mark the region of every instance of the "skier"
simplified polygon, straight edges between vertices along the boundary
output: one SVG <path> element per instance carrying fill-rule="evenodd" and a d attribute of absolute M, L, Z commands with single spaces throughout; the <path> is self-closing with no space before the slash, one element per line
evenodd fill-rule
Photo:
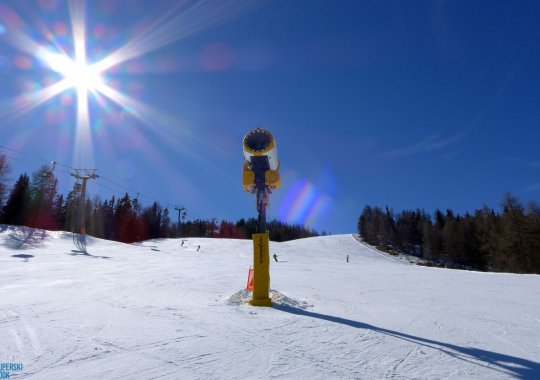
<path fill-rule="evenodd" d="M 200 249 L 200 245 L 198 245 L 197 248 L 197 253 Z"/>
<path fill-rule="evenodd" d="M 276 262 L 278 262 L 278 257 L 276 253 L 275 254 L 274 252 L 273 257 Z"/>
<path fill-rule="evenodd" d="M 347 253 L 346 257 L 346 261 L 348 264 L 349 260 L 349 256 Z"/>

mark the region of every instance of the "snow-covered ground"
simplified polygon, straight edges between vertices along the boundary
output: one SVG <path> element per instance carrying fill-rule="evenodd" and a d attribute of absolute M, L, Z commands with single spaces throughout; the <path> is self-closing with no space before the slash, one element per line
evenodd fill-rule
<path fill-rule="evenodd" d="M 271 253 L 277 253 L 280 263 L 272 262 L 271 273 L 274 304 L 273 308 L 257 308 L 244 304 L 249 295 L 244 289 L 252 259 L 252 243 L 246 240 L 188 239 L 182 248 L 180 240 L 159 240 L 130 245 L 90 238 L 87 255 L 76 252 L 69 234 L 37 231 L 30 233 L 4 226 L 0 236 L 0 363 L 23 363 L 23 370 L 11 372 L 11 378 L 52 379 L 236 379 L 273 378 L 302 379 L 463 379 L 540 378 L 540 276 L 467 272 L 417 266 L 384 255 L 358 242 L 350 235 L 319 237 L 283 243 L 271 243 Z"/>

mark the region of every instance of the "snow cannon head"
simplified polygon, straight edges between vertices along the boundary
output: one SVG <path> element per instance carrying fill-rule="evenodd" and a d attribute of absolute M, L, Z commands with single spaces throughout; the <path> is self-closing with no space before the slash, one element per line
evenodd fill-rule
<path fill-rule="evenodd" d="M 275 189 L 280 186 L 280 176 L 278 171 L 280 166 L 277 153 L 276 142 L 272 134 L 268 131 L 260 128 L 256 128 L 246 134 L 243 140 L 243 152 L 245 160 L 243 167 L 243 183 L 244 191 L 249 192 L 254 192 L 256 188 L 263 188 Z"/>
<path fill-rule="evenodd" d="M 279 168 L 279 162 L 277 154 L 276 142 L 272 134 L 268 131 L 260 128 L 257 128 L 247 133 L 243 140 L 243 151 L 246 162 L 251 163 L 254 156 L 255 157 L 265 157 L 268 162 L 269 170 L 277 171 Z"/>

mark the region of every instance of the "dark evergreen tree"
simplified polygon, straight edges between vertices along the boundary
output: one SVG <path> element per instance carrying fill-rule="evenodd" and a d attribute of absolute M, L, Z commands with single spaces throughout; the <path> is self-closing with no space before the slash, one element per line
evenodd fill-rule
<path fill-rule="evenodd" d="M 246 230 L 246 222 L 244 218 L 241 218 L 240 220 L 236 222 L 235 226 L 239 232 L 241 238 L 245 238 L 248 239 L 250 238 L 247 233 Z"/>
<path fill-rule="evenodd" d="M 3 207 L 5 203 L 5 199 L 6 195 L 8 179 L 7 177 L 9 172 L 9 167 L 6 156 L 4 154 L 0 154 L 0 221 L 1 219 L 1 215 Z"/>
<path fill-rule="evenodd" d="M 103 221 L 104 225 L 103 230 L 104 228 L 104 238 L 110 240 L 118 240 L 115 223 L 114 216 L 114 211 L 116 207 L 116 201 L 114 195 L 109 201 L 105 200 L 101 206 L 104 220 Z"/>
<path fill-rule="evenodd" d="M 486 270 L 496 270 L 499 241 L 501 230 L 500 216 L 495 213 L 495 211 L 484 205 L 482 209 L 476 211 L 474 219 L 478 245 L 478 249 L 480 253 L 486 260 Z"/>
<path fill-rule="evenodd" d="M 66 231 L 75 232 L 76 227 L 78 223 L 77 216 L 78 218 L 78 210 L 80 202 L 80 193 L 74 189 L 68 193 L 67 197 L 66 197 L 62 212 L 64 223 L 63 229 Z"/>
<path fill-rule="evenodd" d="M 4 224 L 19 225 L 25 225 L 31 205 L 31 198 L 29 186 L 30 186 L 30 181 L 28 175 L 25 173 L 19 177 L 10 193 L 9 197 L 3 209 L 3 217 L 2 221 Z"/>
<path fill-rule="evenodd" d="M 171 229 L 171 222 L 168 208 L 164 208 L 162 213 L 161 224 L 161 229 L 160 227 L 161 233 L 161 237 L 163 238 L 167 238 L 172 237 L 171 234 L 172 230 Z"/>
<path fill-rule="evenodd" d="M 396 224 L 398 239 L 400 243 L 400 248 L 405 252 L 416 255 L 421 255 L 422 251 L 423 234 L 422 236 L 424 220 L 428 218 L 423 211 L 417 210 L 415 211 L 403 211 L 398 214 Z"/>
<path fill-rule="evenodd" d="M 363 239 L 370 244 L 375 244 L 374 235 L 370 228 L 371 221 L 373 217 L 373 211 L 371 206 L 367 205 L 364 208 L 359 218 L 358 223 L 358 232 Z"/>
<path fill-rule="evenodd" d="M 64 197 L 62 194 L 60 194 L 56 196 L 53 207 L 55 222 L 57 229 L 62 229 L 65 224 L 65 218 L 63 213 Z"/>
<path fill-rule="evenodd" d="M 423 237 L 424 244 L 423 249 L 423 256 L 429 259 L 436 261 L 440 260 L 443 249 L 442 232 L 444 227 L 445 219 L 444 215 L 441 211 L 437 209 L 434 214 L 434 220 L 432 224 L 431 221 L 427 216 L 424 220 Z"/>
<path fill-rule="evenodd" d="M 253 234 L 256 234 L 258 229 L 258 220 L 254 218 L 250 218 L 245 221 L 245 225 L 244 226 L 246 235 L 244 236 L 248 239 L 251 239 Z"/>
<path fill-rule="evenodd" d="M 527 237 L 526 242 L 527 260 L 528 272 L 533 273 L 540 273 L 540 204 L 534 201 L 530 201 L 527 208 L 527 215 L 526 228 L 525 232 Z"/>
<path fill-rule="evenodd" d="M 88 234 L 100 238 L 105 238 L 105 224 L 104 217 L 105 219 L 103 203 L 97 195 L 91 203 L 90 216 L 89 222 L 86 229 Z"/>
<path fill-rule="evenodd" d="M 223 238 L 233 238 L 237 239 L 241 238 L 245 238 L 245 237 L 240 230 L 234 223 L 223 220 L 220 224 L 218 237 Z"/>
<path fill-rule="evenodd" d="M 114 222 L 118 240 L 122 242 L 134 242 L 139 240 L 140 236 L 140 232 L 137 220 L 137 215 L 134 210 L 133 203 L 128 193 L 126 193 L 125 196 L 119 199 L 116 205 L 114 216 Z"/>
<path fill-rule="evenodd" d="M 500 235 L 497 259 L 498 266 L 510 271 L 519 273 L 527 271 L 527 255 L 524 244 L 527 221 L 524 212 L 524 208 L 517 198 L 508 192 L 504 195 L 502 205 L 503 211 L 501 221 L 501 235 Z"/>
<path fill-rule="evenodd" d="M 29 188 L 31 199 L 31 205 L 29 214 L 27 218 L 27 225 L 33 227 L 53 230 L 57 229 L 57 227 L 54 209 L 54 201 L 57 194 L 57 188 L 58 182 L 54 174 L 48 166 L 44 165 L 40 169 L 33 173 Z"/>
<path fill-rule="evenodd" d="M 462 220 L 461 228 L 462 232 L 461 234 L 464 240 L 464 251 L 461 256 L 463 261 L 462 265 L 468 269 L 475 269 L 484 271 L 487 270 L 487 257 L 481 249 L 479 237 L 479 233 L 477 230 L 477 224 L 474 217 L 467 213 Z"/>
<path fill-rule="evenodd" d="M 148 230 L 148 237 L 151 239 L 156 239 L 161 237 L 161 220 L 162 210 L 158 203 L 154 202 L 151 206 L 145 209 L 142 213 L 142 219 Z M 184 233 L 182 227 L 181 230 L 182 236 L 187 236 Z"/>
<path fill-rule="evenodd" d="M 270 220 L 267 224 L 270 240 L 275 241 L 285 241 L 305 238 L 314 236 L 318 236 L 317 232 L 306 228 L 302 225 L 296 224 L 297 225 L 292 225 L 275 220 Z M 256 220 L 253 226 L 256 230 L 257 227 Z M 251 238 L 251 234 L 250 236 L 247 238 Z"/>
<path fill-rule="evenodd" d="M 400 252 L 418 254 L 419 250 L 423 257 L 437 263 L 456 268 L 483 270 L 507 271 L 522 273 L 540 273 L 540 206 L 534 202 L 530 202 L 526 212 L 519 200 L 508 192 L 504 197 L 502 204 L 503 213 L 499 214 L 485 206 L 471 215 L 467 213 L 463 216 L 456 215 L 448 209 L 445 216 L 439 209 L 434 214 L 433 221 L 422 211 L 402 211 L 394 218 L 397 232 L 395 245 Z M 384 215 L 379 207 L 366 206 L 358 220 L 359 233 L 366 242 L 378 246 L 390 236 L 387 232 L 391 213 L 387 207 L 386 214 L 386 222 L 380 218 Z"/>
<path fill-rule="evenodd" d="M 386 206 L 386 213 L 384 218 L 382 235 L 383 233 L 383 239 L 386 245 L 391 246 L 395 246 L 397 243 L 397 230 L 395 221 L 394 212 Z"/>
<path fill-rule="evenodd" d="M 461 236 L 460 222 L 460 218 L 455 216 L 451 210 L 447 210 L 444 226 L 442 232 L 442 241 L 443 245 L 442 258 L 447 265 L 456 266 L 462 261 L 460 256 L 463 250 L 463 236 Z"/>

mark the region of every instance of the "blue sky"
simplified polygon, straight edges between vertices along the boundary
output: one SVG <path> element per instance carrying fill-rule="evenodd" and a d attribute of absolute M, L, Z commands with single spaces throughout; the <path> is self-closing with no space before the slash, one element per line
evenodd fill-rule
<path fill-rule="evenodd" d="M 1 149 L 10 159 L 13 177 L 36 170 L 46 160 L 58 160 L 57 173 L 63 193 L 72 188 L 71 168 L 96 168 L 100 178 L 89 184 L 89 193 L 104 198 L 128 192 L 147 204 L 155 200 L 168 207 L 186 206 L 189 218 L 213 218 L 233 220 L 256 216 L 254 197 L 241 191 L 242 139 L 245 133 L 259 125 L 275 134 L 281 163 L 282 187 L 273 193 L 268 216 L 334 233 L 354 232 L 360 211 L 366 204 L 392 207 L 396 210 L 418 208 L 431 212 L 436 208 L 471 212 L 485 204 L 498 209 L 504 191 L 512 191 L 524 201 L 540 198 L 540 23 L 540 3 L 533 1 L 208 1 L 93 1 L 86 3 L 44 0 L 0 2 L 0 145 L 17 151 Z M 67 84 L 53 96 L 54 85 L 65 80 L 65 70 L 51 68 L 50 54 L 75 57 L 73 31 L 84 31 L 87 64 L 105 63 L 100 74 L 101 87 L 89 88 L 88 101 L 81 103 L 81 94 Z"/>

